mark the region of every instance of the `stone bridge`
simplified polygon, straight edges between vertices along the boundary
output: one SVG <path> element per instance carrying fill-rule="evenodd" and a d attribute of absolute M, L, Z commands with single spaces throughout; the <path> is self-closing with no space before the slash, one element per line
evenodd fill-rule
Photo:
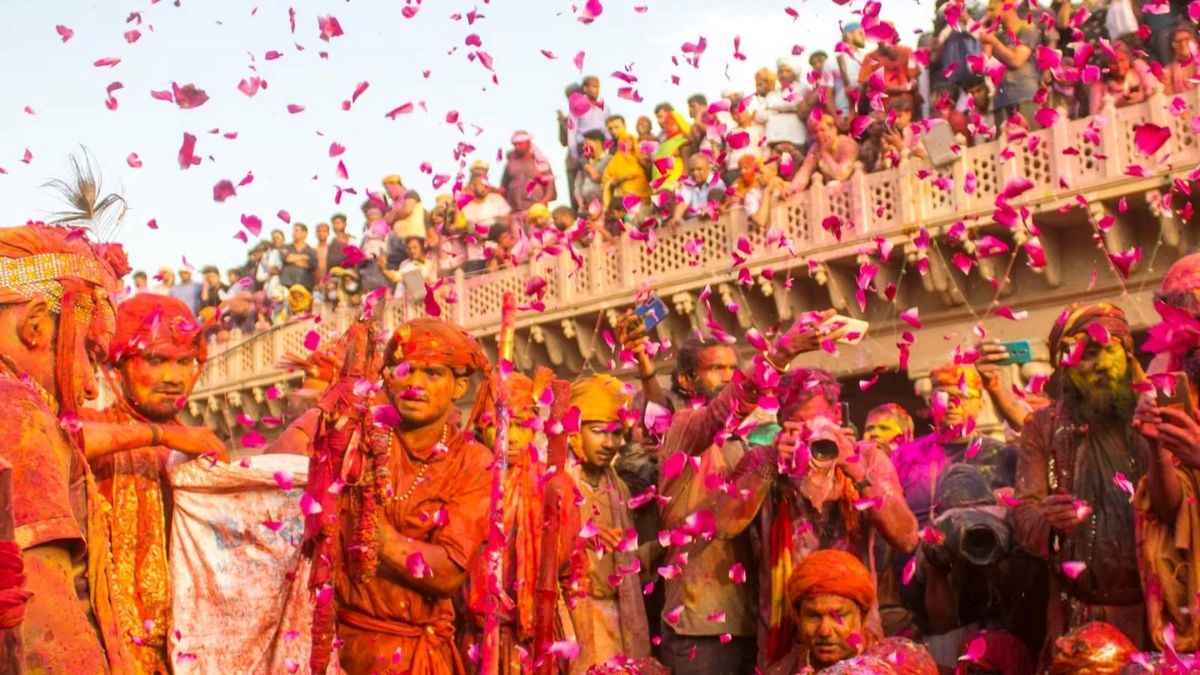
<path fill-rule="evenodd" d="M 1143 104 L 1117 109 L 1109 102 L 1100 115 L 1076 120 L 1060 117 L 1050 128 L 961 149 L 952 161 L 939 167 L 905 157 L 897 168 L 811 188 L 775 208 L 767 233 L 752 227 L 740 209 L 716 221 L 690 221 L 673 232 L 663 228 L 654 244 L 625 235 L 614 245 L 595 244 L 581 250 L 582 264 L 565 252 L 500 272 L 447 278 L 436 292 L 444 315 L 478 336 L 495 360 L 502 294 L 509 291 L 531 303 L 527 292 L 540 287 L 542 307 L 524 309 L 517 317 L 516 366 L 524 371 L 543 364 L 570 378 L 586 370 L 623 372 L 612 362 L 611 333 L 617 317 L 636 303 L 639 293 L 654 289 L 674 311 L 656 328 L 657 338 L 680 344 L 689 331 L 715 325 L 735 336 L 750 328 L 767 329 L 809 310 L 829 309 L 871 322 L 868 337 L 860 345 L 804 357 L 802 363 L 835 371 L 859 401 L 859 418 L 871 401 L 912 395 L 931 367 L 947 360 L 955 348 L 975 343 L 977 326 L 996 339 L 1030 339 L 1041 345 L 1063 306 L 1070 302 L 1108 300 L 1124 307 L 1138 330 L 1155 322 L 1151 294 L 1170 263 L 1198 243 L 1195 219 L 1179 199 L 1171 209 L 1161 197 L 1200 163 L 1200 149 L 1193 127 L 1200 122 L 1198 92 L 1171 99 L 1158 92 Z M 285 416 L 287 393 L 298 385 L 301 374 L 278 370 L 274 363 L 286 352 L 305 353 L 304 338 L 312 330 L 328 341 L 345 328 L 351 317 L 337 313 L 314 320 L 293 322 L 215 349 L 186 413 L 229 437 L 246 431 L 235 422 L 241 412 L 253 418 Z M 1146 123 L 1169 129 L 1171 138 L 1151 157 L 1136 148 L 1135 129 Z M 423 304 L 396 303 L 384 319 L 389 326 L 425 313 Z M 1006 202 L 1019 212 L 1014 220 L 996 216 L 998 198 L 1025 179 L 1030 186 Z M 851 384 L 882 373 L 879 385 L 866 392 Z M 910 344 L 907 370 L 898 372 L 901 341 Z M 1108 255 L 1131 261 L 1127 279 Z M 1044 264 L 1031 266 L 1030 253 L 1044 252 Z"/>

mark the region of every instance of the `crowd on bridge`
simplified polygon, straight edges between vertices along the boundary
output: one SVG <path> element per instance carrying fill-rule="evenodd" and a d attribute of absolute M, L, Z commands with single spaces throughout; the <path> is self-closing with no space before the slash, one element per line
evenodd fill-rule
<path fill-rule="evenodd" d="M 770 228 L 773 208 L 819 181 L 830 185 L 855 175 L 899 167 L 902 157 L 919 161 L 1007 134 L 1014 138 L 1062 117 L 1071 119 L 1102 114 L 1106 99 L 1118 108 L 1142 102 L 1158 89 L 1171 98 L 1192 90 L 1200 79 L 1195 58 L 1200 46 L 1186 3 L 1143 0 L 1073 3 L 1056 0 L 1046 9 L 994 1 L 984 4 L 937 3 L 932 30 L 921 35 L 915 48 L 906 47 L 873 3 L 860 20 L 843 24 L 841 40 L 829 49 L 780 58 L 774 68 L 759 69 L 752 86 L 725 88 L 717 98 L 696 92 L 680 110 L 665 101 L 654 106 L 652 115 L 624 116 L 602 97 L 600 78 L 590 75 L 565 90 L 567 112 L 559 112 L 559 144 L 565 148 L 565 164 L 558 175 L 544 148 L 553 141 L 515 131 L 498 180 L 487 160 L 464 158 L 452 188 L 427 202 L 398 175 L 385 176 L 380 193 L 370 193 L 351 233 L 348 215 L 337 213 L 313 227 L 298 222 L 253 245 L 244 264 L 224 271 L 205 266 L 197 282 L 191 269 L 160 269 L 151 280 L 143 271 L 133 275 L 137 290 L 168 291 L 199 312 L 222 310 L 224 332 L 254 333 L 284 321 L 341 305 L 359 306 L 363 295 L 383 286 L 418 303 L 428 289 L 459 271 L 471 275 L 511 268 L 535 258 L 629 236 L 646 242 L 653 230 L 693 218 L 715 218 L 733 208 L 742 208 L 753 227 Z M 558 176 L 565 176 L 567 195 L 557 195 Z"/>

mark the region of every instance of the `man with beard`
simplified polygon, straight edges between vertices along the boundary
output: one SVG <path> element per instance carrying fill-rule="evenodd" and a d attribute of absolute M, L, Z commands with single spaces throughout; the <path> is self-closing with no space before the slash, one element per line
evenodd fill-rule
<path fill-rule="evenodd" d="M 692 337 L 679 349 L 674 382 L 686 396 L 700 400 L 703 404 L 677 410 L 659 450 L 661 473 L 657 490 L 664 499 L 661 511 L 663 531 L 675 531 L 665 563 L 665 596 L 662 652 L 664 664 L 680 675 L 753 672 L 757 650 L 754 638 L 757 622 L 753 609 L 757 595 L 751 543 L 744 534 L 730 538 L 712 537 L 702 505 L 715 485 L 728 481 L 744 453 L 741 442 L 731 442 L 731 433 L 755 410 L 762 386 L 773 386 L 798 354 L 819 348 L 821 340 L 836 340 L 841 334 L 825 330 L 821 323 L 834 313 L 830 310 L 824 314 L 812 313 L 801 318 L 775 341 L 770 350 L 756 357 L 752 365 L 739 371 L 736 350 L 724 343 Z M 660 428 L 661 419 L 647 426 Z"/>
<path fill-rule="evenodd" d="M 111 550 L 116 576 L 112 590 L 121 623 L 132 628 L 123 635 L 132 660 L 131 673 L 168 673 L 167 632 L 171 622 L 171 593 L 166 544 L 171 508 L 166 462 L 172 449 L 193 454 L 213 453 L 228 462 L 226 450 L 209 428 L 185 428 L 178 420 L 178 412 L 191 393 L 207 355 L 203 329 L 184 302 L 174 298 L 146 294 L 135 296 L 118 305 L 115 333 L 108 354 L 108 365 L 116 374 L 110 381 L 118 397 L 114 405 L 102 411 L 84 411 L 84 419 L 150 429 L 150 443 L 135 445 L 110 438 L 106 448 L 116 451 L 99 457 L 100 441 L 88 445 L 89 459 L 100 494 L 107 500 L 113 517 Z"/>
<path fill-rule="evenodd" d="M 1091 621 L 1105 621 L 1120 628 L 1135 644 L 1146 645 L 1145 615 L 1135 545 L 1134 512 L 1126 486 L 1140 480 L 1150 466 L 1149 444 L 1132 429 L 1137 396 L 1132 385 L 1141 378 L 1141 369 L 1135 359 L 1132 332 L 1122 310 L 1110 304 L 1070 305 L 1050 333 L 1049 344 L 1061 391 L 1055 404 L 1034 413 L 1022 430 L 1016 487 L 1015 534 L 1022 547 L 1050 564 L 1050 585 L 1047 634 L 1040 661 L 1047 667 L 1055 641 L 1068 631 Z"/>

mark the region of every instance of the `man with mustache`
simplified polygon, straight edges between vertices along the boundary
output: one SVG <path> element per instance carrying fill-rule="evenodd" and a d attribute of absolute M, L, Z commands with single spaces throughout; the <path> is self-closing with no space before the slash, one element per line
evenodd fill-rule
<path fill-rule="evenodd" d="M 319 408 L 307 494 L 321 509 L 309 508 L 304 547 L 314 560 L 311 586 L 318 591 L 313 623 L 313 671 L 324 672 L 336 637 L 342 669 L 350 675 L 373 673 L 463 673 L 465 668 L 455 638 L 453 598 L 475 564 L 486 534 L 493 453 L 467 434 L 493 402 L 489 359 L 474 338 L 457 326 L 435 319 L 419 319 L 398 326 L 382 350 L 382 374 L 373 362 L 371 339 L 359 336 L 348 348 L 342 380 L 329 389 Z M 339 424 L 373 396 L 360 383 L 373 382 L 380 373 L 390 408 L 351 427 Z M 475 405 L 465 423 L 454 404 L 468 392 L 473 374 L 484 376 L 476 390 Z M 344 443 L 344 460 L 335 465 L 327 456 L 339 457 L 335 443 Z M 352 445 L 345 437 L 352 433 L 363 441 Z M 362 379 L 349 377 L 350 369 L 357 369 Z"/>
<path fill-rule="evenodd" d="M 1144 604 L 1136 552 L 1134 514 L 1128 489 L 1146 474 L 1151 458 L 1149 443 L 1132 429 L 1137 395 L 1132 386 L 1143 377 L 1135 357 L 1132 332 L 1123 311 L 1111 304 L 1070 305 L 1050 333 L 1051 364 L 1055 367 L 1061 391 L 1054 405 L 1035 412 L 1022 429 L 1014 516 L 1016 537 L 1023 548 L 1049 563 L 1050 601 L 1046 639 L 1041 656 L 1042 668 L 1049 665 L 1055 641 L 1066 632 L 1095 620 L 1113 624 L 1138 646 L 1147 647 Z"/>
<path fill-rule="evenodd" d="M 196 455 L 205 454 L 228 461 L 226 449 L 207 427 L 185 427 L 177 416 L 193 389 L 207 354 L 203 328 L 186 305 L 174 297 L 143 294 L 128 299 L 117 307 L 116 328 L 108 353 L 109 380 L 117 397 L 115 403 L 104 411 L 84 411 L 84 433 L 89 439 L 89 460 L 98 490 L 112 508 L 111 547 L 116 576 L 112 591 L 122 625 L 128 627 L 123 637 L 133 661 L 129 666 L 131 673 L 168 673 L 167 632 L 171 623 L 171 592 L 166 545 L 171 509 L 166 461 L 173 450 Z M 135 432 L 149 429 L 149 442 L 96 434 L 90 428 L 93 422 L 121 425 Z M 110 453 L 95 457 L 102 448 Z"/>

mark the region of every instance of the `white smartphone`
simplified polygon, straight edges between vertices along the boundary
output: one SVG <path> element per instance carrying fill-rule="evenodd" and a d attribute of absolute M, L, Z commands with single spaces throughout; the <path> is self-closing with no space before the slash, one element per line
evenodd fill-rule
<path fill-rule="evenodd" d="M 845 335 L 837 341 L 846 344 L 855 345 L 861 342 L 865 337 L 869 328 L 869 322 L 841 315 L 834 315 L 821 324 L 823 326 L 828 327 L 834 330 L 841 329 L 845 329 Z"/>

